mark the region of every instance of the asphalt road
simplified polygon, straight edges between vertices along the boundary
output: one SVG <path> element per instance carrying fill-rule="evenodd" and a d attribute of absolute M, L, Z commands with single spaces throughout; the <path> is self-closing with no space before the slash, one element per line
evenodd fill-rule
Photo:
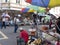
<path fill-rule="evenodd" d="M 14 27 L 7 27 L 6 29 L 2 28 L 4 29 L 0 29 L 0 33 L 1 31 L 0 36 L 0 45 L 17 45 L 16 42 L 16 38 L 19 34 L 19 30 L 17 30 L 17 33 L 14 33 Z M 28 31 L 29 27 L 30 26 L 22 26 L 24 29 Z M 21 27 L 21 26 L 20 25 L 20 27 Z"/>
<path fill-rule="evenodd" d="M 0 45 L 17 45 L 16 40 L 16 38 L 19 34 L 19 30 L 17 30 L 17 33 L 14 33 L 14 27 L 12 26 L 10 27 L 5 28 L 7 29 L 2 28 L 4 29 L 0 29 Z M 27 30 L 27 32 L 30 27 L 31 26 L 29 26 L 19 26 L 24 28 L 23 29 Z M 37 26 L 40 28 L 41 26 L 42 25 Z"/>

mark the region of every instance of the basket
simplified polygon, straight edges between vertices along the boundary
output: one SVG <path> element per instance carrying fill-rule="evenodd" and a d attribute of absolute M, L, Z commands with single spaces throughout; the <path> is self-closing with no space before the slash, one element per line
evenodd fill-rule
<path fill-rule="evenodd" d="M 41 29 L 43 31 L 47 31 L 48 29 L 48 27 L 46 26 L 42 26 Z"/>
<path fill-rule="evenodd" d="M 36 29 L 31 29 L 29 30 L 30 34 L 30 35 L 35 36 L 36 34 Z"/>
<path fill-rule="evenodd" d="M 31 35 L 34 36 L 36 35 L 36 31 L 31 31 Z"/>

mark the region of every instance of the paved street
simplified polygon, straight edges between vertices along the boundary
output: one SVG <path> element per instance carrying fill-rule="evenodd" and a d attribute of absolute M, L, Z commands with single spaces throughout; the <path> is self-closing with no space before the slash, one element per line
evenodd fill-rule
<path fill-rule="evenodd" d="M 14 31 L 14 27 L 7 27 L 6 29 L 2 28 L 4 29 L 0 29 L 0 44 L 3 45 L 17 45 L 16 42 L 16 38 L 19 34 L 19 30 L 18 29 L 17 33 L 13 33 Z M 28 30 L 30 27 L 31 26 L 21 26 L 28 31 Z M 37 26 L 40 28 L 42 26 Z"/>
<path fill-rule="evenodd" d="M 19 30 L 18 29 L 17 33 L 13 33 L 14 31 L 14 27 L 7 27 L 6 29 L 2 28 L 4 29 L 0 29 L 0 44 L 3 45 L 16 45 L 16 38 L 19 34 Z M 29 26 L 23 26 L 23 28 L 28 30 L 29 28 Z"/>

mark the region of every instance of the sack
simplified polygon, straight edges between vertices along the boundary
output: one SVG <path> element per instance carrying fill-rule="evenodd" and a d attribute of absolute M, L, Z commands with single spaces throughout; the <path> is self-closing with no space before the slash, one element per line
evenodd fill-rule
<path fill-rule="evenodd" d="M 32 42 L 33 43 L 28 43 L 32 40 L 28 40 L 27 45 L 36 45 Z"/>
<path fill-rule="evenodd" d="M 30 45 L 37 45 L 41 44 L 42 40 L 39 38 L 35 40 L 29 44 L 29 42 L 32 40 L 29 40 L 27 44 Z"/>
<path fill-rule="evenodd" d="M 20 38 L 18 38 L 16 39 L 20 42 L 24 42 L 24 39 Z"/>

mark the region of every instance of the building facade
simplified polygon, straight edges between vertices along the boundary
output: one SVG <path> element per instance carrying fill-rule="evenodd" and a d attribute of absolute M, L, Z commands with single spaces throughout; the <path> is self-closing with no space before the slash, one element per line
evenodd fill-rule
<path fill-rule="evenodd" d="M 22 8 L 28 6 L 26 5 L 30 5 L 24 1 L 26 0 L 0 0 L 0 10 L 20 10 Z"/>
<path fill-rule="evenodd" d="M 0 16 L 1 18 L 1 14 L 4 12 L 8 11 L 8 13 L 12 16 L 19 14 L 21 9 L 22 8 L 27 7 L 25 6 L 30 5 L 24 1 L 26 0 L 0 0 Z"/>

